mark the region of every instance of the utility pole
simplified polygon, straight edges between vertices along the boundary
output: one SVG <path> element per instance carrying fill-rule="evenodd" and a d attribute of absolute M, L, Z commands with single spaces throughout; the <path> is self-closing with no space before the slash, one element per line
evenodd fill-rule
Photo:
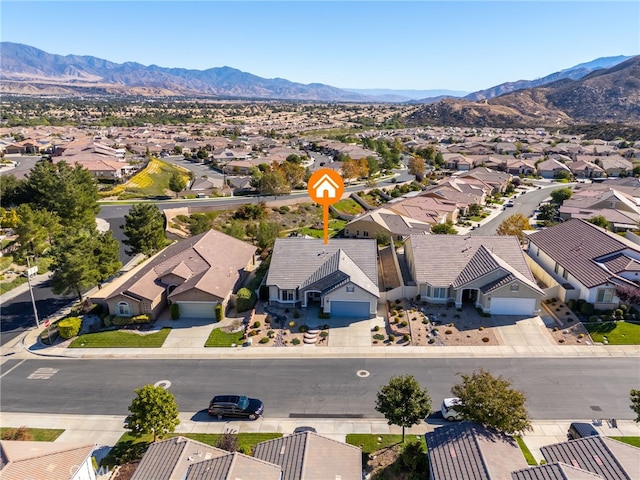
<path fill-rule="evenodd" d="M 28 267 L 27 272 L 27 276 L 29 288 L 33 309 L 36 325 L 39 329 L 40 326 L 36 305 L 32 288 L 31 280 L 31 276 L 36 274 L 38 270 L 38 266 L 30 267 L 29 256 L 27 256 L 27 263 Z"/>

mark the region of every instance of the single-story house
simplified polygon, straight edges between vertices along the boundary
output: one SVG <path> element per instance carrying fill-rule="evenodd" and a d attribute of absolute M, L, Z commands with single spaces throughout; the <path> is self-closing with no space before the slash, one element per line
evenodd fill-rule
<path fill-rule="evenodd" d="M 425 434 L 430 470 L 429 480 L 450 480 L 454 479 L 475 480 L 506 480 L 511 478 L 511 472 L 528 467 L 527 463 L 516 441 L 513 437 L 488 429 L 474 422 L 465 421 L 437 428 L 430 432 Z"/>
<path fill-rule="evenodd" d="M 281 467 L 271 464 L 237 452 L 233 453 L 193 440 L 178 436 L 151 444 L 133 474 L 130 480 L 220 480 L 232 478 L 247 480 L 281 480 Z"/>
<path fill-rule="evenodd" d="M 50 479 L 61 480 L 96 480 L 96 474 L 92 462 L 92 454 L 97 445 L 93 444 L 78 444 L 61 442 L 17 441 L 1 440 L 0 445 L 0 477 L 4 480 Z"/>
<path fill-rule="evenodd" d="M 559 463 L 570 465 L 580 470 L 584 473 L 590 472 L 591 477 L 580 477 L 576 476 L 570 478 L 601 478 L 607 480 L 640 479 L 640 448 L 606 437 L 597 435 L 573 440 L 542 447 L 540 450 L 548 465 Z M 513 480 L 520 480 L 517 476 Z M 546 477 L 532 477 L 536 478 L 548 478 Z"/>
<path fill-rule="evenodd" d="M 598 216 L 604 216 L 614 231 L 625 230 L 635 230 L 640 220 L 640 204 L 636 198 L 619 190 L 612 188 L 602 190 L 602 185 L 590 184 L 584 188 L 576 189 L 572 198 L 565 200 L 559 208 L 559 216 L 564 221 L 573 218 L 580 218 L 586 220 Z"/>
<path fill-rule="evenodd" d="M 561 286 L 558 296 L 563 302 L 572 299 L 582 299 L 591 304 L 597 309 L 605 310 L 619 307 L 620 300 L 616 294 L 616 286 L 624 286 L 637 287 L 640 282 L 640 245 L 627 239 L 581 219 L 572 219 L 528 235 L 528 255 L 536 263 Z"/>
<path fill-rule="evenodd" d="M 409 235 L 414 234 L 424 234 L 430 232 L 431 224 L 404 216 L 385 208 L 380 208 L 369 212 L 354 219 L 345 225 L 344 234 L 347 237 L 377 239 L 380 235 L 400 241 Z"/>
<path fill-rule="evenodd" d="M 180 318 L 214 318 L 216 305 L 221 304 L 225 306 L 232 293 L 236 291 L 244 282 L 249 271 L 254 268 L 256 250 L 254 246 L 236 239 L 216 230 L 210 230 L 204 233 L 179 241 L 168 247 L 150 259 L 138 269 L 132 270 L 130 274 L 99 290 L 91 298 L 92 302 L 106 306 L 111 314 L 123 316 L 134 316 L 147 313 L 154 319 L 170 303 L 178 304 Z"/>
<path fill-rule="evenodd" d="M 325 313 L 329 313 L 333 316 L 369 318 L 377 313 L 377 305 L 380 295 L 378 286 L 377 245 L 375 239 L 332 239 L 328 244 L 324 244 L 323 239 L 291 238 L 277 238 L 274 246 L 269 270 L 265 283 L 269 291 L 269 303 L 283 305 L 307 307 L 313 303 L 318 303 Z"/>
<path fill-rule="evenodd" d="M 544 178 L 549 179 L 556 178 L 559 173 L 563 171 L 570 175 L 572 174 L 571 170 L 566 164 L 559 161 L 555 159 L 551 159 L 541 162 L 537 166 L 537 171 L 538 175 Z"/>
<path fill-rule="evenodd" d="M 361 480 L 363 475 L 362 466 L 362 452 L 360 448 L 307 431 L 262 442 L 256 445 L 254 453 L 255 458 L 280 466 L 282 470 L 282 480 L 324 479 L 331 480 Z"/>
<path fill-rule="evenodd" d="M 536 315 L 540 308 L 540 301 L 546 295 L 538 286 L 529 268 L 517 237 L 513 236 L 495 236 L 411 235 L 405 243 L 405 256 L 413 279 L 416 283 L 421 301 L 436 304 L 454 303 L 457 308 L 461 308 L 465 303 L 469 303 L 485 312 L 494 315 Z"/>

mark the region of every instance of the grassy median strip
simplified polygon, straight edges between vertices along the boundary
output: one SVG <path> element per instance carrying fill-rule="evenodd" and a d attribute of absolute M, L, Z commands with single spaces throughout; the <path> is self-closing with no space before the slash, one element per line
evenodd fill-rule
<path fill-rule="evenodd" d="M 118 330 L 93 333 L 82 335 L 75 339 L 69 346 L 71 348 L 158 348 L 162 346 L 167 336 L 171 330 L 170 328 L 164 328 L 156 333 L 148 333 L 142 334 Z"/>
<path fill-rule="evenodd" d="M 522 437 L 518 436 L 513 437 L 515 438 L 526 460 L 528 465 L 534 466 L 538 465 L 537 461 L 535 459 L 527 446 L 524 441 Z"/>
<path fill-rule="evenodd" d="M 54 442 L 65 430 L 63 429 L 52 429 L 34 428 L 22 427 L 18 428 L 6 427 L 2 427 L 0 430 L 0 435 L 3 440 L 16 440 L 33 441 Z"/>
<path fill-rule="evenodd" d="M 611 345 L 636 345 L 640 344 L 640 324 L 623 321 L 617 322 L 589 323 L 584 324 L 594 342 L 603 343 L 605 339 Z"/>
<path fill-rule="evenodd" d="M 243 332 L 230 333 L 224 332 L 219 328 L 214 328 L 205 343 L 205 347 L 230 347 L 233 345 L 242 345 L 244 341 L 243 338 Z"/>

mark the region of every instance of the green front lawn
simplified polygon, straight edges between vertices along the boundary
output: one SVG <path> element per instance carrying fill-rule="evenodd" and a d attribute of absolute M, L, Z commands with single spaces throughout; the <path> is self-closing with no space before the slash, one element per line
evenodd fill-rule
<path fill-rule="evenodd" d="M 100 464 L 103 466 L 107 466 L 111 467 L 126 463 L 132 460 L 140 459 L 144 454 L 153 440 L 152 435 L 144 435 L 140 437 L 135 437 L 128 433 L 124 433 Z M 234 435 L 238 440 L 238 448 L 242 451 L 251 452 L 258 443 L 269 440 L 282 437 L 281 433 L 240 433 Z M 191 433 L 189 434 L 169 434 L 167 438 L 178 436 L 178 435 L 213 446 L 214 447 L 223 434 L 207 434 Z"/>
<path fill-rule="evenodd" d="M 243 332 L 230 333 L 224 332 L 219 328 L 214 328 L 205 343 L 205 347 L 231 347 L 233 344 L 238 345 L 242 345 L 244 341 L 243 338 Z"/>
<path fill-rule="evenodd" d="M 64 429 L 54 429 L 32 428 L 24 428 L 25 431 L 28 437 L 23 440 L 35 441 L 54 442 L 64 431 Z M 17 428 L 3 427 L 0 430 L 0 435 L 2 439 L 8 439 L 11 435 L 13 433 L 18 430 Z"/>
<path fill-rule="evenodd" d="M 346 198 L 332 205 L 337 211 L 345 213 L 349 215 L 358 215 L 364 211 L 363 207 L 354 200 L 350 198 Z"/>
<path fill-rule="evenodd" d="M 158 348 L 162 346 L 171 329 L 169 328 L 164 328 L 156 333 L 141 334 L 118 330 L 86 334 L 80 336 L 71 342 L 69 348 Z"/>
<path fill-rule="evenodd" d="M 609 438 L 640 448 L 640 437 L 636 436 L 625 436 L 621 437 L 617 436 L 613 436 Z"/>
<path fill-rule="evenodd" d="M 618 322 L 586 323 L 584 325 L 590 334 L 594 342 L 604 342 L 606 339 L 609 345 L 636 345 L 640 344 L 640 324 L 636 324 L 624 321 Z"/>
<path fill-rule="evenodd" d="M 402 435 L 388 434 L 382 434 L 378 435 L 372 434 L 348 434 L 346 437 L 346 443 L 361 448 L 363 455 L 368 455 L 378 450 L 402 443 Z M 405 435 L 405 440 L 413 440 L 413 435 Z M 422 435 L 420 440 L 424 441 L 424 436 Z M 379 443 L 378 438 L 382 438 Z"/>

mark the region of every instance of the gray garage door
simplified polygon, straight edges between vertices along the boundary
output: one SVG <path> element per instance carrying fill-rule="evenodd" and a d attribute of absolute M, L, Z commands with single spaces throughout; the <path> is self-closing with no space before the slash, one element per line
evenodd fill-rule
<path fill-rule="evenodd" d="M 369 302 L 357 302 L 335 301 L 331 301 L 331 316 L 348 317 L 369 318 L 369 310 L 370 306 Z"/>
<path fill-rule="evenodd" d="M 178 302 L 179 306 L 180 319 L 211 319 L 215 318 L 214 304 L 210 302 Z"/>

